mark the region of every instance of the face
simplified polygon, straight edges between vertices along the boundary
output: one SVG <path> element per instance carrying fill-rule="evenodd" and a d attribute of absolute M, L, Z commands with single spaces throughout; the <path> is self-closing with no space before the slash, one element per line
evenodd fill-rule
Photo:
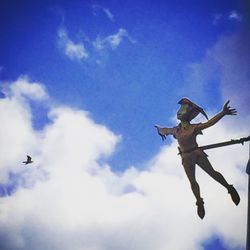
<path fill-rule="evenodd" d="M 192 107 L 190 105 L 186 104 L 181 104 L 180 108 L 177 113 L 177 119 L 181 121 L 189 121 L 189 116 L 190 112 L 192 109 Z"/>

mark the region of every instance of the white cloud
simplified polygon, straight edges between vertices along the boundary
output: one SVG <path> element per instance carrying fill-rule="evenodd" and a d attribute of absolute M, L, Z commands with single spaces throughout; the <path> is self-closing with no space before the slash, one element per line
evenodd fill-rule
<path fill-rule="evenodd" d="M 120 45 L 124 38 L 127 38 L 131 43 L 135 43 L 135 40 L 133 40 L 125 29 L 121 28 L 120 28 L 117 33 L 108 36 L 104 38 L 97 37 L 97 39 L 93 42 L 93 46 L 98 50 L 107 49 L 105 48 L 110 48 L 114 50 Z"/>
<path fill-rule="evenodd" d="M 39 141 L 36 133 L 33 133 L 32 124 L 32 116 L 27 103 L 25 100 L 31 99 L 36 101 L 47 100 L 49 98 L 43 85 L 33 82 L 28 82 L 28 77 L 20 77 L 11 85 L 9 90 L 6 88 L 6 98 L 1 99 L 0 106 L 1 121 L 0 138 L 0 146 L 2 151 L 0 159 L 0 183 L 6 183 L 8 180 L 8 175 L 10 172 L 15 173 L 20 173 L 22 170 L 20 162 L 26 159 L 27 152 L 33 152 L 34 146 Z"/>
<path fill-rule="evenodd" d="M 244 245 L 246 230 L 245 226 L 246 210 L 246 177 L 244 169 L 247 158 L 247 149 L 239 147 L 210 152 L 210 159 L 215 168 L 221 171 L 230 182 L 234 183 L 240 192 L 242 200 L 238 207 L 235 207 L 226 191 L 197 168 L 197 176 L 206 205 L 206 216 L 202 222 L 196 214 L 195 201 L 184 173 L 176 148 L 176 142 L 162 148 L 160 152 L 148 163 L 148 168 L 140 171 L 132 167 L 119 175 L 113 172 L 105 161 L 114 151 L 120 138 L 103 125 L 97 124 L 91 119 L 86 111 L 76 110 L 66 106 L 50 107 L 50 123 L 39 133 L 32 128 L 32 114 L 25 96 L 21 100 L 12 87 L 12 98 L 0 99 L 0 113 L 5 125 L 0 127 L 1 149 L 7 150 L 0 162 L 0 177 L 2 183 L 10 171 L 22 174 L 23 181 L 13 195 L 0 198 L 0 248 L 14 250 L 52 249 L 57 250 L 118 250 L 130 250 L 134 249 L 153 250 L 175 249 L 196 250 L 201 249 L 201 243 L 216 234 L 220 235 L 228 247 Z M 207 143 L 207 139 L 214 141 L 225 138 L 237 137 L 239 133 L 232 128 L 225 127 L 222 121 L 219 125 L 206 131 L 202 139 Z M 35 162 L 29 168 L 25 168 L 20 163 L 27 152 L 31 152 Z M 41 171 L 48 173 L 42 180 Z M 32 184 L 24 187 L 27 182 Z M 26 85 L 33 84 L 27 81 Z"/>
<path fill-rule="evenodd" d="M 66 55 L 71 59 L 73 60 L 74 59 L 84 59 L 88 58 L 88 54 L 86 52 L 83 44 L 76 44 L 71 41 L 66 45 L 65 51 Z"/>
<path fill-rule="evenodd" d="M 58 39 L 59 45 L 63 50 L 66 55 L 72 60 L 83 60 L 88 58 L 89 56 L 89 55 L 83 43 L 76 43 L 71 40 L 68 35 L 66 30 L 62 28 L 61 27 L 58 31 Z"/>
<path fill-rule="evenodd" d="M 26 76 L 21 76 L 23 77 L 18 78 L 16 82 L 15 81 L 13 85 L 11 85 L 11 90 L 13 94 L 16 98 L 19 97 L 24 96 L 34 100 L 44 100 L 48 98 L 45 88 L 41 83 L 38 83 L 34 82 L 30 83 L 28 77 Z"/>

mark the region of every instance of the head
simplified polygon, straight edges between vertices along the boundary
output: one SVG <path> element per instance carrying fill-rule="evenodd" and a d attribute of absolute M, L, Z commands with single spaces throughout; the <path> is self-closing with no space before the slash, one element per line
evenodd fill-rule
<path fill-rule="evenodd" d="M 203 109 L 191 101 L 187 98 L 183 98 L 177 103 L 181 105 L 181 106 L 177 113 L 177 119 L 181 121 L 185 121 L 189 122 L 195 118 L 199 113 L 201 113 L 208 119 L 207 115 L 206 114 Z"/>
<path fill-rule="evenodd" d="M 190 114 L 192 110 L 192 107 L 188 104 L 181 104 L 181 105 L 177 113 L 177 119 L 181 121 L 191 121 L 190 118 Z"/>

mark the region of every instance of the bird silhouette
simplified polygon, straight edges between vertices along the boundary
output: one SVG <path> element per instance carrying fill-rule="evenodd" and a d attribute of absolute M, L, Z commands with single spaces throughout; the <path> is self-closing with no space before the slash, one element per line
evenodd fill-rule
<path fill-rule="evenodd" d="M 32 159 L 28 154 L 27 156 L 27 160 L 22 162 L 26 164 L 25 165 L 32 163 L 33 163 Z"/>

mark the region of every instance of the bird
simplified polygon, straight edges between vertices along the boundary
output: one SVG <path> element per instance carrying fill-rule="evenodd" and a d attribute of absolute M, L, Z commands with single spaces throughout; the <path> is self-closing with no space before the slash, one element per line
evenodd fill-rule
<path fill-rule="evenodd" d="M 33 163 L 32 159 L 28 154 L 27 156 L 27 160 L 22 162 L 26 164 L 25 165 L 32 163 Z"/>

